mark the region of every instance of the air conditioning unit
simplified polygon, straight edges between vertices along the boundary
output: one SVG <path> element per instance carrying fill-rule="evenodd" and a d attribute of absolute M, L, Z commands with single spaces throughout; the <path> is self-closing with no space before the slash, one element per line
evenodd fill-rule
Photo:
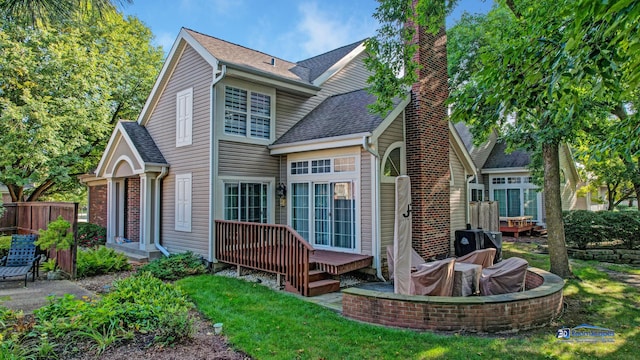
<path fill-rule="evenodd" d="M 455 230 L 455 240 L 454 242 L 455 254 L 457 257 L 466 255 L 472 252 L 483 248 L 484 234 L 483 229 L 467 229 L 463 230 Z"/>
<path fill-rule="evenodd" d="M 502 233 L 493 231 L 485 231 L 484 234 L 483 248 L 496 248 L 496 255 L 494 259 L 494 264 L 502 261 Z"/>

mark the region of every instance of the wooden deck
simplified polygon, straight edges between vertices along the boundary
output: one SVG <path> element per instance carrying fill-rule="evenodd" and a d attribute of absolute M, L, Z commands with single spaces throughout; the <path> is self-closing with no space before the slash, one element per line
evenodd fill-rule
<path fill-rule="evenodd" d="M 330 274 L 336 276 L 371 266 L 373 258 L 374 257 L 367 255 L 344 253 L 317 249 L 310 255 L 310 263 L 315 263 L 316 269 L 321 270 Z"/>

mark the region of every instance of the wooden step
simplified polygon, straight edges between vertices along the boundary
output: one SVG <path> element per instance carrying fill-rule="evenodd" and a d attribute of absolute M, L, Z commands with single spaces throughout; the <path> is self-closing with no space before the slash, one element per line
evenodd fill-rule
<path fill-rule="evenodd" d="M 326 279 L 331 278 L 329 274 L 321 270 L 310 270 L 309 273 L 309 282 L 312 282 Z"/>
<path fill-rule="evenodd" d="M 315 296 L 323 294 L 328 293 L 339 291 L 340 287 L 340 281 L 331 279 L 326 279 L 324 280 L 315 281 L 309 283 L 309 296 Z"/>

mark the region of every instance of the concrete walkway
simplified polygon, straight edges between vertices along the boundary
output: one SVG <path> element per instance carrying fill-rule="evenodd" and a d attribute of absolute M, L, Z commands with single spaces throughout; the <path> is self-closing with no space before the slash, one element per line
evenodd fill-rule
<path fill-rule="evenodd" d="M 65 294 L 73 294 L 78 300 L 84 296 L 90 297 L 96 295 L 69 280 L 45 280 L 37 279 L 32 283 L 30 278 L 25 288 L 24 285 L 24 280 L 0 280 L 0 305 L 16 311 L 22 311 L 26 314 L 30 314 L 36 309 L 48 304 L 47 297 L 51 295 L 59 297 Z"/>

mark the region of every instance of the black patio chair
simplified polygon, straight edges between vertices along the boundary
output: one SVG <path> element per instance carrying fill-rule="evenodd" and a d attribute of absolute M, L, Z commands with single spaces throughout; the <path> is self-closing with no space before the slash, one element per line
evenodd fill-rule
<path fill-rule="evenodd" d="M 36 255 L 36 235 L 20 235 L 14 234 L 12 237 L 11 246 L 7 255 L 0 260 L 0 276 L 3 280 L 10 277 L 24 276 L 25 286 L 27 286 L 28 273 L 32 273 L 32 283 L 39 274 L 39 263 L 41 255 Z"/>

